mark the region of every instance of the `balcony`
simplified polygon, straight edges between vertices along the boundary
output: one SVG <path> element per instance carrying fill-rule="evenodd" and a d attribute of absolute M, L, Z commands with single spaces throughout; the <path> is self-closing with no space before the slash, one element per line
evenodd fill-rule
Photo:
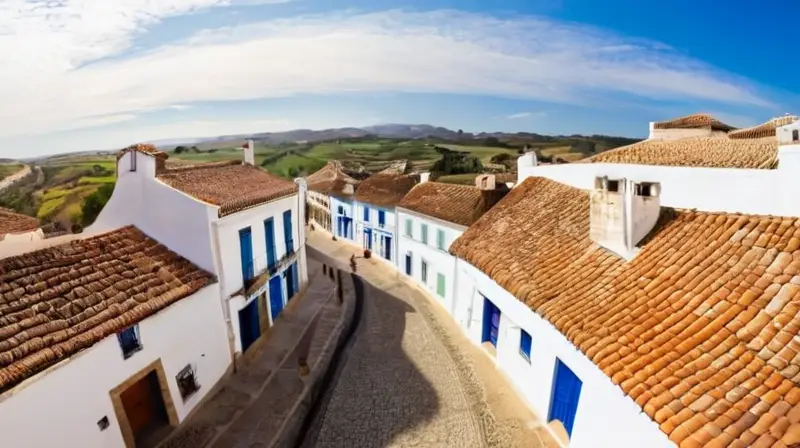
<path fill-rule="evenodd" d="M 266 253 L 261 254 L 253 258 L 252 263 L 254 275 L 253 278 L 244 281 L 243 288 L 233 294 L 234 295 L 243 294 L 248 300 L 252 295 L 260 293 L 262 288 L 266 286 L 268 280 L 277 273 L 295 261 L 297 257 L 297 251 L 294 249 L 288 253 L 271 265 L 268 265 Z"/>

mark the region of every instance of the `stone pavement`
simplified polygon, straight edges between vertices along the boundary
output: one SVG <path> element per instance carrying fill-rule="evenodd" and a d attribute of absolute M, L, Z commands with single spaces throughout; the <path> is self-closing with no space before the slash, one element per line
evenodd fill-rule
<path fill-rule="evenodd" d="M 309 327 L 312 331 L 307 363 L 312 370 L 329 366 L 317 366 L 317 361 L 331 338 L 331 333 L 342 317 L 342 306 L 335 297 L 333 280 L 322 274 L 322 264 L 309 258 L 308 265 L 310 282 L 303 295 L 291 301 L 270 331 L 254 344 L 237 363 L 237 372 L 226 378 L 209 399 L 160 446 L 164 448 L 235 447 L 267 447 L 275 440 L 305 388 L 305 378 L 299 375 L 298 361 L 302 348 L 297 345 Z M 352 295 L 352 282 L 345 284 L 351 290 L 347 292 Z"/>

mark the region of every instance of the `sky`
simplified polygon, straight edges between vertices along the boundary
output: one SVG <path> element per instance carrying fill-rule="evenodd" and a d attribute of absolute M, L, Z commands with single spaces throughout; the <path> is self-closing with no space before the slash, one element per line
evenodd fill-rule
<path fill-rule="evenodd" d="M 800 12 L 800 2 L 776 0 L 760 11 L 719 0 L 677 0 L 651 7 L 635 0 L 415 0 L 404 2 L 371 0 L 1 0 L 0 9 L 0 137 L 0 156 L 21 158 L 72 151 L 109 150 L 148 140 L 396 123 L 424 123 L 469 131 L 536 132 L 546 134 L 601 134 L 645 137 L 649 122 L 705 111 L 732 125 L 744 128 L 800 109 L 792 75 L 800 69 L 800 61 L 790 55 L 790 33 Z"/>

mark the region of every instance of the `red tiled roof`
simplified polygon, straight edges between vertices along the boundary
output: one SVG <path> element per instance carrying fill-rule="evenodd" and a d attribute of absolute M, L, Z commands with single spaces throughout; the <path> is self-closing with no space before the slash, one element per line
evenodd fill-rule
<path fill-rule="evenodd" d="M 133 227 L 126 227 L 112 232 L 0 260 L 0 390 L 6 390 L 49 367 L 142 320 L 175 302 L 188 296 L 212 282 L 211 276 Z"/>
<path fill-rule="evenodd" d="M 654 123 L 654 129 L 671 129 L 694 128 L 709 128 L 713 130 L 727 131 L 735 129 L 735 127 L 728 125 L 707 114 L 699 113 L 661 122 Z"/>
<path fill-rule="evenodd" d="M 356 200 L 377 206 L 383 206 L 390 207 L 394 206 L 401 201 L 406 194 L 419 182 L 419 175 L 411 174 L 392 174 L 378 173 L 361 182 L 356 190 L 355 195 Z"/>
<path fill-rule="evenodd" d="M 354 194 L 355 189 L 359 183 L 359 181 L 346 174 L 337 161 L 329 161 L 325 166 L 308 177 L 307 182 L 309 190 L 315 191 L 320 193 L 347 196 Z M 353 185 L 353 193 L 346 193 L 346 185 Z"/>
<path fill-rule="evenodd" d="M 790 116 L 785 117 L 775 118 L 763 124 L 748 128 L 732 131 L 728 133 L 728 137 L 732 139 L 754 139 L 768 137 L 775 137 L 777 128 L 783 126 L 796 122 L 798 117 Z"/>
<path fill-rule="evenodd" d="M 529 178 L 515 188 L 450 246 L 450 251 L 476 267 L 552 324 L 644 410 L 677 445 L 684 446 L 785 446 L 800 442 L 800 291 L 800 219 L 662 209 L 662 218 L 633 260 L 628 263 L 593 243 L 589 237 L 589 193 L 541 178 Z"/>
<path fill-rule="evenodd" d="M 270 174 L 265 171 L 251 165 L 235 161 L 231 162 L 211 163 L 178 168 L 171 168 L 160 173 L 157 177 L 166 184 L 187 194 L 197 199 L 220 207 L 219 215 L 224 216 L 297 193 L 297 186 L 291 181 Z"/>
<path fill-rule="evenodd" d="M 474 186 L 431 182 L 427 182 L 416 185 L 396 206 L 464 226 L 469 226 L 501 199 L 509 191 L 506 189 L 482 190 Z"/>
<path fill-rule="evenodd" d="M 40 227 L 39 219 L 17 213 L 14 211 L 6 208 L 0 207 L 0 240 L 2 240 L 6 234 L 25 233 L 34 231 Z"/>
<path fill-rule="evenodd" d="M 166 159 L 168 158 L 168 154 L 158 149 L 152 144 L 143 144 L 141 143 L 132 145 L 118 152 L 116 157 L 117 161 L 125 154 L 131 151 L 135 151 L 151 155 L 158 158 Z"/>

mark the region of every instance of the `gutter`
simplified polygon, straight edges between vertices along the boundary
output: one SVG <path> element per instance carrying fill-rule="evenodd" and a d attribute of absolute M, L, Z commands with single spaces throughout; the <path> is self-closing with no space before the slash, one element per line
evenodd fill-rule
<path fill-rule="evenodd" d="M 219 220 L 211 221 L 211 226 L 212 248 L 214 256 L 214 262 L 216 266 L 219 285 L 220 297 L 220 303 L 222 307 L 223 315 L 226 326 L 231 364 L 233 367 L 233 372 L 236 373 L 235 352 L 235 336 L 233 331 L 228 303 L 230 298 L 225 296 L 224 286 L 225 284 L 224 275 L 224 271 L 220 254 L 220 246 L 218 232 Z"/>

